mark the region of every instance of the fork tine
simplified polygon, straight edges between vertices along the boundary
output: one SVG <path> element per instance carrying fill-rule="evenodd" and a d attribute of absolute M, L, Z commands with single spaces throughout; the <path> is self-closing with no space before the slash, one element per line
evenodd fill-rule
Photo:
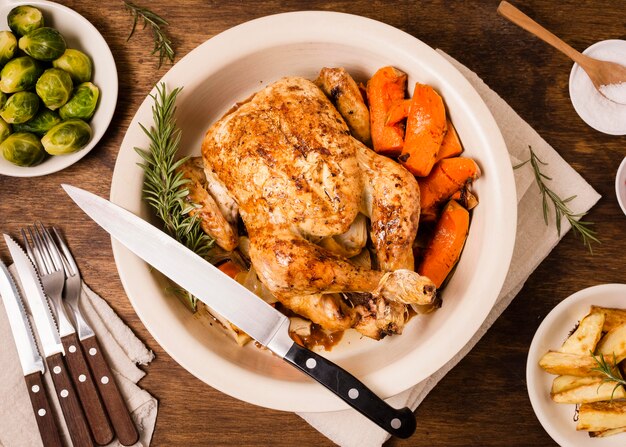
<path fill-rule="evenodd" d="M 60 248 L 63 253 L 62 259 L 64 260 L 64 265 L 68 265 L 70 270 L 69 274 L 66 270 L 66 273 L 73 276 L 79 273 L 79 271 L 72 254 L 69 249 L 56 227 L 52 227 L 52 232 L 54 233 L 54 237 L 56 244 Z"/>
<path fill-rule="evenodd" d="M 43 262 L 44 272 L 49 274 L 54 270 L 54 266 L 48 250 L 39 231 L 36 227 L 31 231 L 31 227 L 29 227 L 28 230 L 31 237 L 34 242 L 35 246 L 35 252 L 38 251 L 41 258 Z"/>
<path fill-rule="evenodd" d="M 36 222 L 35 227 L 39 224 L 40 229 L 40 233 L 44 242 L 46 248 L 51 258 L 55 270 L 64 270 L 64 267 L 61 255 L 58 248 L 53 239 L 48 229 L 45 228 L 41 222 Z"/>
<path fill-rule="evenodd" d="M 23 229 L 22 232 L 25 244 L 27 248 L 27 252 L 31 258 L 37 269 L 40 274 L 45 274 L 48 272 L 44 257 L 40 249 L 40 247 L 34 234 L 31 227 L 26 228 L 29 238 L 26 235 Z"/>

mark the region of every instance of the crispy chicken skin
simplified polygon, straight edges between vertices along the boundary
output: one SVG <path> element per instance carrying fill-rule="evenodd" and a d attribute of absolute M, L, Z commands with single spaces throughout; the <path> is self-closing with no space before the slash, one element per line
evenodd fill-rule
<path fill-rule="evenodd" d="M 362 94 L 356 82 L 344 68 L 339 67 L 337 68 L 323 68 L 314 82 L 326 95 L 335 105 L 342 116 L 345 120 L 353 136 L 363 143 L 367 144 L 371 144 L 370 123 L 370 115 Z"/>
<path fill-rule="evenodd" d="M 436 301 L 434 284 L 414 271 L 411 246 L 416 234 L 419 215 L 419 189 L 416 181 L 401 165 L 376 154 L 353 137 L 341 115 L 316 85 L 301 77 L 288 77 L 280 80 L 260 91 L 249 101 L 217 122 L 208 131 L 201 146 L 206 173 L 223 186 L 236 203 L 250 240 L 250 258 L 261 280 L 285 306 L 331 330 L 353 327 L 370 337 L 379 338 L 390 333 L 400 333 L 406 320 L 406 304 L 430 306 Z M 371 230 L 380 270 L 358 267 L 340 254 L 313 242 L 347 233 L 360 212 L 371 219 Z M 369 301 L 351 306 L 341 298 L 340 293 L 360 292 L 370 297 Z"/>
<path fill-rule="evenodd" d="M 228 222 L 218 204 L 210 193 L 204 170 L 203 163 L 201 157 L 193 157 L 178 167 L 178 171 L 182 173 L 183 177 L 189 180 L 186 186 L 190 192 L 186 199 L 190 202 L 200 206 L 189 213 L 192 215 L 198 215 L 200 224 L 204 232 L 213 236 L 218 245 L 228 251 L 234 250 L 237 246 L 239 240 L 236 227 Z"/>

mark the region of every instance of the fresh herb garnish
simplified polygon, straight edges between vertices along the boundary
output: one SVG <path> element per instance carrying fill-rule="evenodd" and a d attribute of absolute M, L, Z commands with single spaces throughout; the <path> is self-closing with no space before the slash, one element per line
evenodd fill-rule
<path fill-rule="evenodd" d="M 176 109 L 176 99 L 182 88 L 176 88 L 167 94 L 165 83 L 160 83 L 156 89 L 156 94 L 150 96 L 155 100 L 152 109 L 154 124 L 149 130 L 140 123 L 141 128 L 151 141 L 148 150 L 135 147 L 136 152 L 142 157 L 143 162 L 138 164 L 143 168 L 145 175 L 143 191 L 145 200 L 155 209 L 158 216 L 163 222 L 165 231 L 188 248 L 203 257 L 207 257 L 214 240 L 202 231 L 198 218 L 189 214 L 197 205 L 188 201 L 189 189 L 185 186 L 189 181 L 176 169 L 190 158 L 176 159 L 181 136 L 174 117 Z M 182 296 L 186 304 L 195 312 L 198 300 L 187 292 L 177 294 Z"/>
<path fill-rule="evenodd" d="M 561 236 L 561 222 L 563 217 L 565 217 L 574 231 L 578 232 L 581 237 L 583 244 L 588 247 L 589 251 L 593 253 L 591 241 L 600 242 L 596 236 L 597 232 L 590 228 L 594 224 L 591 222 L 582 221 L 582 219 L 587 213 L 574 214 L 567 204 L 577 197 L 576 195 L 562 199 L 546 185 L 545 181 L 553 179 L 541 172 L 540 165 L 547 166 L 548 164 L 539 159 L 529 145 L 530 158 L 514 167 L 515 170 L 530 162 L 533 169 L 536 182 L 542 195 L 543 207 L 543 213 L 545 224 L 549 225 L 548 217 L 549 209 L 548 200 L 552 202 L 555 214 L 555 221 L 558 235 Z"/>
<path fill-rule="evenodd" d="M 612 400 L 616 390 L 621 386 L 626 385 L 626 381 L 618 374 L 615 372 L 618 371 L 617 366 L 615 355 L 613 355 L 613 363 L 612 365 L 607 362 L 602 353 L 595 357 L 592 352 L 592 356 L 598 365 L 598 367 L 592 369 L 592 370 L 600 372 L 605 376 L 602 381 L 602 383 L 610 382 L 614 382 L 615 386 L 612 391 L 611 398 Z"/>
<path fill-rule="evenodd" d="M 148 9 L 137 5 L 129 1 L 123 0 L 126 8 L 130 12 L 133 17 L 133 24 L 130 32 L 127 41 L 132 37 L 136 29 L 137 23 L 140 19 L 143 20 L 143 29 L 149 26 L 152 30 L 154 41 L 154 47 L 151 54 L 159 53 L 159 69 L 166 58 L 171 62 L 174 62 L 175 52 L 170 39 L 163 28 L 169 24 L 165 19 Z"/>

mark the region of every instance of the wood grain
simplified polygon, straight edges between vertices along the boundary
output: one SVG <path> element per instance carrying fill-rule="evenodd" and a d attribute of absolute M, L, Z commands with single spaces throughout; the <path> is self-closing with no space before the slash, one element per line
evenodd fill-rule
<path fill-rule="evenodd" d="M 125 446 L 133 445 L 137 442 L 139 435 L 118 387 L 113 374 L 104 356 L 96 336 L 92 336 L 80 341 L 82 345 L 103 401 L 105 405 L 118 439 L 121 444 Z"/>
<path fill-rule="evenodd" d="M 57 447 L 62 447 L 59 431 L 48 399 L 47 391 L 44 386 L 42 379 L 42 374 L 39 372 L 35 372 L 24 377 L 40 434 L 44 446 Z"/>
<path fill-rule="evenodd" d="M 105 445 L 111 442 L 114 436 L 114 433 L 99 395 L 90 370 L 76 333 L 72 333 L 63 337 L 61 340 L 65 351 L 65 361 L 80 402 L 95 443 L 99 445 Z"/>
<path fill-rule="evenodd" d="M 575 235 L 569 232 L 529 279 L 517 297 L 470 353 L 446 376 L 417 409 L 418 433 L 408 440 L 390 440 L 387 446 L 501 446 L 556 445 L 543 429 L 534 414 L 526 392 L 525 363 L 532 336 L 545 315 L 563 299 L 579 289 L 602 283 L 625 282 L 626 248 L 625 217 L 617 205 L 613 181 L 617 167 L 626 153 L 626 138 L 605 135 L 591 129 L 575 114 L 568 95 L 568 78 L 572 63 L 568 58 L 497 14 L 498 0 L 447 0 L 389 2 L 366 0 L 339 1 L 263 0 L 255 2 L 136 0 L 167 18 L 178 60 L 207 39 L 235 25 L 265 15 L 298 10 L 330 10 L 366 16 L 392 25 L 443 51 L 473 70 L 532 126 L 603 196 L 586 218 L 594 223 L 602 241 L 590 255 Z M 144 98 L 170 66 L 158 68 L 156 59 L 148 54 L 153 44 L 148 30 L 140 30 L 126 43 L 131 19 L 120 0 L 61 0 L 91 21 L 105 37 L 116 59 L 120 83 L 119 100 L 111 126 L 97 147 L 78 163 L 61 172 L 40 178 L 0 178 L 0 230 L 13 234 L 26 223 L 38 219 L 59 226 L 66 234 L 86 282 L 100 294 L 157 355 L 140 384 L 159 399 L 159 412 L 152 446 L 333 446 L 331 442 L 293 414 L 259 408 L 231 398 L 207 386 L 176 364 L 149 334 L 133 310 L 120 283 L 111 252 L 109 236 L 77 211 L 58 184 L 72 183 L 107 197 L 118 150 L 130 121 Z M 626 12 L 621 1 L 599 0 L 593 2 L 537 0 L 519 0 L 513 4 L 580 51 L 599 40 L 626 39 Z M 0 256 L 9 260 L 5 247 L 0 247 Z"/>
<path fill-rule="evenodd" d="M 83 409 L 79 401 L 78 396 L 70 378 L 70 376 L 65 364 L 62 353 L 57 353 L 46 358 L 46 362 L 49 368 L 64 419 L 67 425 L 72 443 L 75 447 L 89 447 L 94 445 Z"/>

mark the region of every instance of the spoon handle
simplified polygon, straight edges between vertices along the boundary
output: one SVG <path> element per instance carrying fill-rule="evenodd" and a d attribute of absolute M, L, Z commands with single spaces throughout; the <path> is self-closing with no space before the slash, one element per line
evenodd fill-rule
<path fill-rule="evenodd" d="M 587 57 L 576 50 L 536 22 L 507 1 L 501 1 L 498 7 L 497 12 L 504 17 L 544 41 L 565 54 L 580 65 L 585 65 Z"/>

